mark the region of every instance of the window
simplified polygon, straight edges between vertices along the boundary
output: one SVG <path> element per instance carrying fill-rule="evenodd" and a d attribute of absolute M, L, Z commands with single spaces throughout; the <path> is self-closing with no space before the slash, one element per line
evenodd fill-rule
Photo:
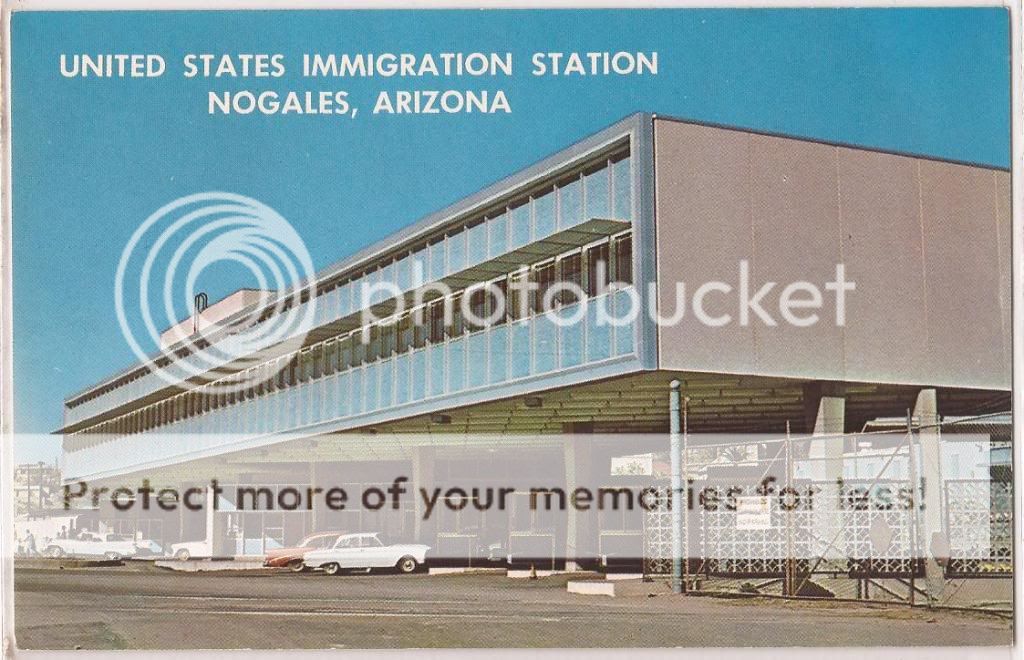
<path fill-rule="evenodd" d="M 508 301 L 507 280 L 503 279 L 491 283 L 488 288 L 489 306 L 490 311 L 491 325 L 499 325 L 505 323 L 508 317 Z"/>
<path fill-rule="evenodd" d="M 462 295 L 469 297 L 468 309 L 471 313 L 466 320 L 466 326 L 471 333 L 484 327 L 484 320 L 487 316 L 486 307 L 487 294 L 486 287 L 480 287 L 466 292 Z"/>
<path fill-rule="evenodd" d="M 398 330 L 397 353 L 404 353 L 409 350 L 413 343 L 414 334 L 413 327 L 413 320 L 411 315 L 406 315 L 399 321 Z"/>
<path fill-rule="evenodd" d="M 376 361 L 381 356 L 381 333 L 380 326 L 374 325 L 368 329 L 369 336 L 369 340 L 366 346 L 366 361 L 371 362 Z"/>
<path fill-rule="evenodd" d="M 339 367 L 339 345 L 337 340 L 331 340 L 325 344 L 324 350 L 325 352 L 325 375 L 330 375 L 336 373 Z"/>
<path fill-rule="evenodd" d="M 509 211 L 511 243 L 510 247 L 513 249 L 524 246 L 530 242 L 531 238 L 531 217 L 530 206 L 527 202 L 517 207 L 513 208 Z"/>
<path fill-rule="evenodd" d="M 581 183 L 578 174 L 576 177 L 560 185 L 558 190 L 559 198 L 559 228 L 571 227 L 582 222 L 582 198 Z"/>
<path fill-rule="evenodd" d="M 615 218 L 622 220 L 632 220 L 632 181 L 629 155 L 625 155 L 620 160 L 612 162 L 613 201 Z"/>
<path fill-rule="evenodd" d="M 529 315 L 530 308 L 529 293 L 526 284 L 528 282 L 529 274 L 526 270 L 511 276 L 508 287 L 506 308 L 508 317 L 512 319 L 520 319 Z"/>
<path fill-rule="evenodd" d="M 428 274 L 427 265 L 428 255 L 426 246 L 420 245 L 414 249 L 412 256 L 412 267 L 411 278 L 413 287 L 419 287 L 428 280 Z"/>
<path fill-rule="evenodd" d="M 534 292 L 534 300 L 531 308 L 534 313 L 542 313 L 546 311 L 544 301 L 546 292 L 553 284 L 555 280 L 555 267 L 553 263 L 549 263 L 544 265 L 536 267 L 533 273 L 534 280 L 537 285 Z"/>
<path fill-rule="evenodd" d="M 380 326 L 381 336 L 381 354 L 383 358 L 389 358 L 394 354 L 396 346 L 396 340 L 397 328 L 394 322 Z"/>
<path fill-rule="evenodd" d="M 609 170 L 603 163 L 600 169 L 590 171 L 584 175 L 585 219 L 598 218 L 607 218 L 610 214 L 610 199 Z"/>
<path fill-rule="evenodd" d="M 468 244 L 468 260 L 470 264 L 477 264 L 486 260 L 488 251 L 487 244 L 487 224 L 481 221 L 467 228 L 466 232 Z"/>
<path fill-rule="evenodd" d="M 321 377 L 323 375 L 324 349 L 321 344 L 313 349 L 312 354 L 312 378 L 316 379 Z"/>
<path fill-rule="evenodd" d="M 430 342 L 434 343 L 438 343 L 444 340 L 444 317 L 445 301 L 441 300 L 431 304 L 429 310 L 429 330 L 428 337 Z"/>
<path fill-rule="evenodd" d="M 313 356 L 311 351 L 307 350 L 300 354 L 300 363 L 299 382 L 305 382 L 311 379 L 313 375 Z"/>
<path fill-rule="evenodd" d="M 561 273 L 561 282 L 567 285 L 575 285 L 579 288 L 582 284 L 582 258 L 580 252 L 563 258 L 559 262 Z M 559 302 L 565 305 L 571 304 L 577 302 L 577 296 L 575 292 L 566 288 L 561 290 Z"/>
<path fill-rule="evenodd" d="M 466 233 L 459 230 L 449 234 L 446 240 L 448 251 L 448 273 L 455 273 L 464 269 L 466 261 Z"/>
<path fill-rule="evenodd" d="M 610 282 L 609 255 L 609 246 L 606 242 L 600 245 L 589 247 L 587 253 L 587 292 L 589 296 L 594 297 L 607 290 L 607 286 Z"/>
<path fill-rule="evenodd" d="M 413 324 L 413 348 L 418 349 L 424 347 L 426 343 L 427 331 L 427 326 L 423 323 L 418 323 L 414 321 Z M 422 310 L 420 310 L 420 316 L 422 319 Z"/>
<path fill-rule="evenodd" d="M 356 367 L 360 366 L 365 362 L 367 353 L 367 341 L 368 337 L 364 330 L 352 334 L 352 366 Z"/>
<path fill-rule="evenodd" d="M 405 291 L 412 287 L 411 262 L 411 257 L 405 254 L 397 263 L 396 267 L 397 279 L 397 283 L 400 290 Z"/>
<path fill-rule="evenodd" d="M 348 336 L 339 340 L 339 370 L 348 370 L 352 365 L 353 356 L 352 345 L 352 337 Z"/>
<path fill-rule="evenodd" d="M 626 284 L 633 284 L 632 250 L 632 245 L 631 236 L 627 236 L 618 237 L 615 241 L 616 281 Z"/>
<path fill-rule="evenodd" d="M 430 273 L 424 273 L 424 278 L 429 275 L 429 279 L 433 281 L 442 279 L 446 273 L 445 242 L 443 238 L 437 238 L 428 246 Z"/>
<path fill-rule="evenodd" d="M 487 221 L 489 235 L 489 257 L 495 257 L 503 254 L 508 251 L 508 219 L 504 213 Z"/>
<path fill-rule="evenodd" d="M 553 191 L 549 191 L 541 196 L 534 199 L 534 240 L 538 240 L 554 233 L 556 225 L 555 210 L 555 196 Z"/>

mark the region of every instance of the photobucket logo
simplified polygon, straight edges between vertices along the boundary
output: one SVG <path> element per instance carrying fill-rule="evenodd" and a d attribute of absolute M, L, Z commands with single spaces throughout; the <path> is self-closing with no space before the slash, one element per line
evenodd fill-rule
<path fill-rule="evenodd" d="M 121 255 L 115 279 L 115 308 L 122 333 L 137 358 L 162 380 L 188 389 L 209 383 L 211 371 L 232 363 L 231 374 L 209 384 L 212 393 L 241 391 L 275 376 L 266 370 L 246 372 L 244 367 L 257 361 L 258 351 L 285 340 L 300 341 L 314 325 L 315 299 L 311 292 L 297 287 L 286 295 L 276 296 L 300 281 L 314 285 L 314 269 L 308 250 L 294 228 L 275 210 L 253 199 L 227 192 L 205 192 L 176 199 L 149 216 L 131 236 Z M 260 301 L 275 298 L 272 315 L 266 316 L 263 305 L 254 306 L 259 319 L 248 313 L 240 317 L 229 309 L 224 319 L 204 318 L 200 310 L 193 310 L 193 302 L 200 293 L 199 278 L 211 268 L 241 267 L 251 275 Z M 143 345 L 160 345 L 167 360 L 153 359 Z M 182 308 L 193 314 L 190 327 L 179 327 Z M 132 308 L 130 318 L 141 322 L 143 330 L 138 338 L 125 308 Z M 151 309 L 150 300 L 158 291 L 163 308 Z M 202 382 L 182 382 L 202 376 Z M 214 342 L 209 338 L 224 331 Z M 286 361 L 277 361 L 281 369 Z"/>
<path fill-rule="evenodd" d="M 661 283 L 661 287 L 672 295 L 672 300 L 659 295 L 658 282 L 647 282 L 645 298 L 631 282 L 610 282 L 605 264 L 599 261 L 593 269 L 588 269 L 586 286 L 579 283 L 582 275 L 579 269 L 570 269 L 568 279 L 553 278 L 542 269 L 524 266 L 502 279 L 474 284 L 458 291 L 442 282 L 431 282 L 412 291 L 403 291 L 395 282 L 381 281 L 361 285 L 358 294 L 361 310 L 362 339 L 366 343 L 370 338 L 369 327 L 375 324 L 388 324 L 400 318 L 408 309 L 415 325 L 441 320 L 446 328 L 457 318 L 471 329 L 491 326 L 509 319 L 521 319 L 534 314 L 548 314 L 549 321 L 563 328 L 592 320 L 596 326 L 623 326 L 633 323 L 645 313 L 656 326 L 665 327 L 680 325 L 690 319 L 706 327 L 719 327 L 737 324 L 744 327 L 756 322 L 773 328 L 781 322 L 801 328 L 833 320 L 826 312 L 831 297 L 835 326 L 844 327 L 847 321 L 846 296 L 856 289 L 856 282 L 847 279 L 845 264 L 836 264 L 833 279 L 819 284 L 809 280 L 753 282 L 749 261 L 739 260 L 735 281 L 711 280 L 689 287 L 687 282 Z M 386 300 L 395 301 L 387 306 L 384 318 L 376 314 L 374 304 Z M 414 281 L 423 281 L 422 268 L 414 264 Z M 442 312 L 435 317 L 434 306 Z"/>

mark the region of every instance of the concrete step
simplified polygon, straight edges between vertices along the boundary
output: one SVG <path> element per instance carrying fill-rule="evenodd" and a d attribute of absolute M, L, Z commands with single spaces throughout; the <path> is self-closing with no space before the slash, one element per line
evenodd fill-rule
<path fill-rule="evenodd" d="M 507 573 L 507 569 L 503 567 L 432 567 L 428 568 L 428 575 L 474 574 L 483 574 L 504 575 Z"/>
<path fill-rule="evenodd" d="M 594 595 L 610 597 L 651 597 L 670 594 L 671 590 L 668 582 L 663 580 L 645 581 L 640 576 L 630 579 L 615 578 L 611 579 L 594 579 L 572 580 L 567 583 L 567 592 L 583 595 Z"/>
<path fill-rule="evenodd" d="M 155 566 L 177 571 L 188 572 L 232 571 L 264 569 L 263 560 L 205 560 L 160 560 L 153 562 Z"/>
<path fill-rule="evenodd" d="M 121 566 L 125 564 L 124 560 L 89 559 L 81 558 L 67 557 L 63 558 L 16 558 L 14 564 L 16 569 L 64 569 Z"/>

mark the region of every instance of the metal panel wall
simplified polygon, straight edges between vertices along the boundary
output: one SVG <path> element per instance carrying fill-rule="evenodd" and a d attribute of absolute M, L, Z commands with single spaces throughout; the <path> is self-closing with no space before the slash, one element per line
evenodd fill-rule
<path fill-rule="evenodd" d="M 714 279 L 734 286 L 732 294 L 709 293 L 706 308 L 709 314 L 731 313 L 733 322 L 717 328 L 697 322 L 690 307 L 681 324 L 663 325 L 659 331 L 659 365 L 665 369 L 739 373 L 849 381 L 1010 389 L 1010 173 L 999 170 L 657 118 L 655 124 L 656 213 L 659 305 L 664 315 L 676 308 L 676 282 L 685 282 L 688 302 L 697 286 Z M 778 307 L 780 289 L 794 280 L 812 281 L 822 289 L 824 303 L 815 326 L 797 328 L 783 320 Z M 753 315 L 747 328 L 739 324 L 738 268 L 743 259 L 750 263 L 751 292 L 769 280 L 779 283 L 764 299 L 764 306 L 778 324 L 772 328 Z M 846 326 L 835 324 L 834 294 L 824 290 L 839 263 L 845 264 L 847 277 L 857 288 L 847 294 Z"/>

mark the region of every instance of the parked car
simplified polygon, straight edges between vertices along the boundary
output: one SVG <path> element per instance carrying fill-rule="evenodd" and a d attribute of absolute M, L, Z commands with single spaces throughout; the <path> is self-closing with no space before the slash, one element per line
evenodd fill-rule
<path fill-rule="evenodd" d="M 171 544 L 170 553 L 173 558 L 184 561 L 193 558 L 207 558 L 212 557 L 212 543 L 207 539 L 195 541 Z"/>
<path fill-rule="evenodd" d="M 157 541 L 150 539 L 136 539 L 135 544 L 137 548 L 137 552 L 136 557 L 160 557 L 164 555 L 163 547 Z"/>
<path fill-rule="evenodd" d="M 115 560 L 136 556 L 138 548 L 132 539 L 114 534 L 97 534 L 92 532 L 84 531 L 79 533 L 77 537 L 68 539 L 52 539 L 47 542 L 43 553 L 49 557 L 58 558 L 66 556 L 77 557 L 102 557 L 109 560 Z"/>
<path fill-rule="evenodd" d="M 300 572 L 306 569 L 303 558 L 310 551 L 330 548 L 344 532 L 336 531 L 332 532 L 320 532 L 312 534 L 304 538 L 295 547 L 278 548 L 267 551 L 264 562 L 264 566 L 271 567 L 287 567 L 296 572 Z"/>
<path fill-rule="evenodd" d="M 426 556 L 429 546 L 418 544 L 407 544 L 385 545 L 375 533 L 355 533 L 341 535 L 330 548 L 308 551 L 302 559 L 307 568 L 320 569 L 330 575 L 335 575 L 346 569 L 367 568 L 396 568 L 403 573 L 411 573 L 426 563 Z"/>

